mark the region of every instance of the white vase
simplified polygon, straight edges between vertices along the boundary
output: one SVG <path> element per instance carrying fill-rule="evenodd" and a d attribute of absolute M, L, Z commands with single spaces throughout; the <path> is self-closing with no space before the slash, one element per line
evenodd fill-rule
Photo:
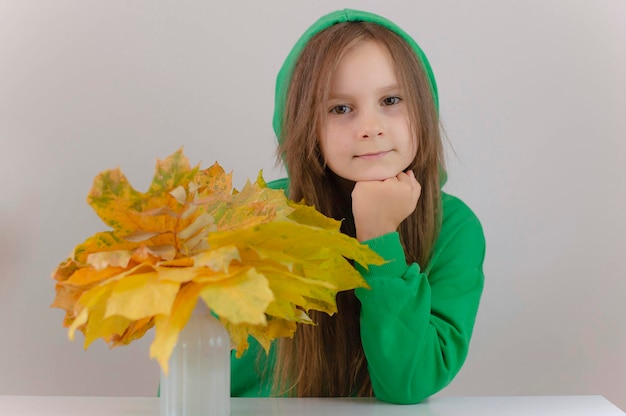
<path fill-rule="evenodd" d="M 230 412 L 230 352 L 231 348 L 229 335 L 224 327 L 210 312 L 203 301 L 199 299 L 197 305 L 185 327 L 181 330 L 177 343 L 172 353 L 169 363 L 169 372 L 168 377 L 161 371 L 160 396 L 160 409 L 161 416 L 227 416 Z"/>

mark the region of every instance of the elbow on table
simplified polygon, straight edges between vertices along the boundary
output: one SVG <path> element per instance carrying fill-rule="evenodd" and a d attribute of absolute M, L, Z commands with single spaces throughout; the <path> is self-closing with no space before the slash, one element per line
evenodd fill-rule
<path fill-rule="evenodd" d="M 409 393 L 405 392 L 401 393 L 395 392 L 390 393 L 376 394 L 376 398 L 381 401 L 393 404 L 404 405 L 408 405 L 417 404 L 422 402 L 432 395 L 421 392 L 418 394 L 414 392 Z"/>
<path fill-rule="evenodd" d="M 377 399 L 388 403 L 405 405 L 421 403 L 446 387 L 454 378 L 455 372 L 449 371 L 442 371 L 438 373 L 437 377 L 431 378 L 429 382 L 424 382 L 424 380 L 420 383 L 410 382 L 406 384 L 398 386 L 397 384 L 386 382 L 388 383 L 377 382 L 378 380 L 372 379 L 374 394 Z"/>
<path fill-rule="evenodd" d="M 404 388 L 398 389 L 391 391 L 387 389 L 374 389 L 375 397 L 379 400 L 389 403 L 403 405 L 408 405 L 421 403 L 444 388 L 449 383 L 446 383 L 440 386 L 429 386 L 432 388 L 410 388 L 407 386 Z"/>

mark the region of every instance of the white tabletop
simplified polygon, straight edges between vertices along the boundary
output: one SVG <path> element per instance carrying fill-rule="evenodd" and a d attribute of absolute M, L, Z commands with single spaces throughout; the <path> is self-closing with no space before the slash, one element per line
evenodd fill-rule
<path fill-rule="evenodd" d="M 488 397 L 434 398 L 418 405 L 396 405 L 384 403 L 373 399 L 328 398 L 312 399 L 255 399 L 235 398 L 231 399 L 231 416 L 256 415 L 264 416 L 291 415 L 303 416 L 324 415 L 359 416 L 379 415 L 384 416 L 403 416 L 407 415 L 424 416 L 489 416 L 493 415 L 502 416 L 622 416 L 626 414 L 602 396 L 537 396 L 521 397 Z M 75 397 L 53 396 L 0 396 L 0 416 L 159 416 L 159 399 L 154 397 Z"/>

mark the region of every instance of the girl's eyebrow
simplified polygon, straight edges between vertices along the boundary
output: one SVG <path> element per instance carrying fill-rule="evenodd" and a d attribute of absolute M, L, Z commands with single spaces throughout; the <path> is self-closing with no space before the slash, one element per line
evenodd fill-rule
<path fill-rule="evenodd" d="M 390 92 L 401 91 L 402 89 L 399 84 L 394 84 L 387 86 L 383 87 L 378 90 L 379 93 L 386 93 Z"/>

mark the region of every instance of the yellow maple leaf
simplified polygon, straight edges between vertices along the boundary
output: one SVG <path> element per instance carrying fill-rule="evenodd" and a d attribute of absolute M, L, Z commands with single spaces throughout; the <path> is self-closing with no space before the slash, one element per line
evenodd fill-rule
<path fill-rule="evenodd" d="M 137 320 L 161 314 L 166 315 L 171 314 L 171 309 L 180 285 L 179 283 L 166 280 L 158 280 L 158 271 L 156 270 L 147 273 L 135 274 L 127 277 L 121 280 L 113 287 L 106 304 L 106 311 L 103 318 L 108 318 L 114 316 L 123 316 L 131 320 Z M 141 302 L 137 302 L 136 299 L 141 299 Z"/>
<path fill-rule="evenodd" d="M 368 286 L 350 263 L 349 259 L 363 266 L 382 263 L 382 259 L 366 246 L 340 232 L 340 223 L 317 212 L 314 208 L 288 200 L 282 191 L 267 188 L 260 172 L 255 183 L 247 182 L 241 191 L 232 189 L 232 176 L 216 163 L 208 169 L 192 168 L 181 149 L 164 160 L 158 160 L 152 182 L 147 192 L 139 192 L 131 186 L 119 168 L 103 172 L 96 176 L 87 200 L 100 218 L 113 229 L 98 233 L 77 245 L 71 257 L 59 265 L 53 274 L 56 284 L 56 296 L 51 306 L 65 310 L 64 324 L 72 340 L 76 331 L 85 333 L 85 348 L 100 337 L 112 347 L 127 344 L 141 337 L 151 328 L 155 327 L 155 337 L 149 352 L 167 374 L 169 357 L 183 328 L 198 302 L 204 302 L 220 319 L 229 332 L 238 356 L 248 347 L 248 337 L 253 336 L 267 351 L 275 337 L 292 337 L 299 323 L 314 324 L 306 311 L 317 310 L 331 314 L 337 311 L 335 297 L 337 292 Z"/>
<path fill-rule="evenodd" d="M 265 310 L 274 297 L 269 287 L 266 277 L 253 269 L 244 269 L 230 278 L 207 284 L 199 295 L 213 311 L 222 318 L 228 320 L 234 324 L 244 323 L 266 325 Z"/>

